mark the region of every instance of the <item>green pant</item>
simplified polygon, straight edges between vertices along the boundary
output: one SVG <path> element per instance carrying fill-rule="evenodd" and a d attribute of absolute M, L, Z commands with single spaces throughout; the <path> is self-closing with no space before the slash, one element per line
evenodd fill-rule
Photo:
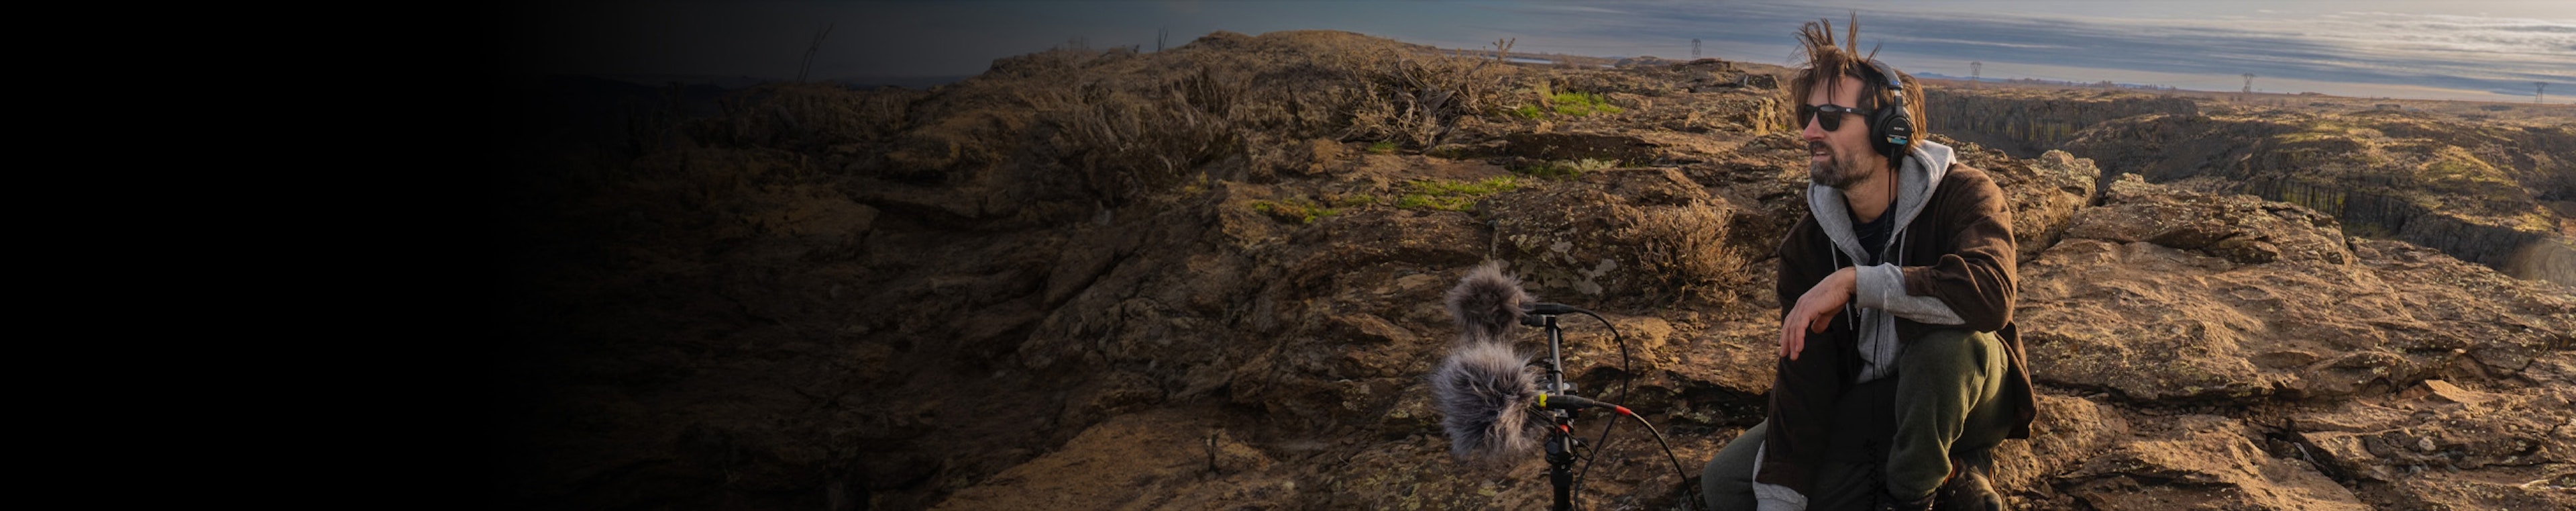
<path fill-rule="evenodd" d="M 1879 492 L 1914 500 L 1931 494 L 1945 480 L 1954 459 L 1984 465 L 1984 457 L 2009 434 L 2011 412 L 2001 398 L 2006 368 L 2005 351 L 1992 333 L 1957 330 L 1939 330 L 1905 344 L 1894 376 L 1843 389 L 1837 398 L 1824 461 L 1817 466 L 1807 502 L 1810 510 L 1866 509 Z M 1751 482 L 1755 456 L 1767 433 L 1767 421 L 1733 440 L 1703 469 L 1703 490 L 1712 510 L 1754 510 Z"/>

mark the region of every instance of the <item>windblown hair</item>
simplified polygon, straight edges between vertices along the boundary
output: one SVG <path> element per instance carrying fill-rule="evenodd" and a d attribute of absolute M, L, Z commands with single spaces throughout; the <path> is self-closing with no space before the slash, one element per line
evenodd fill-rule
<path fill-rule="evenodd" d="M 1533 420 L 1528 409 L 1539 393 L 1537 372 L 1528 366 L 1530 359 L 1516 352 L 1505 343 L 1470 340 L 1446 357 L 1431 375 L 1436 404 L 1444 416 L 1442 424 L 1452 443 L 1453 457 L 1473 462 L 1496 463 L 1524 454 L 1537 446 L 1544 434 L 1545 421 Z"/>
<path fill-rule="evenodd" d="M 1521 307 L 1536 301 L 1521 289 L 1519 280 L 1503 274 L 1499 262 L 1488 262 L 1470 271 L 1446 296 L 1445 303 L 1450 313 L 1460 328 L 1462 342 L 1503 342 L 1505 332 L 1517 324 L 1524 313 Z"/>
<path fill-rule="evenodd" d="M 1829 18 L 1806 23 L 1798 31 L 1799 53 L 1805 57 L 1806 65 L 1793 71 L 1783 95 L 1781 118 L 1790 119 L 1791 130 L 1798 130 L 1806 120 L 1795 116 L 1795 107 L 1807 104 L 1809 94 L 1820 84 L 1829 84 L 1837 77 L 1849 76 L 1858 79 L 1863 83 L 1862 98 L 1854 98 L 1851 106 L 1866 110 L 1875 110 L 1889 103 L 1885 81 L 1869 63 L 1879 48 L 1875 46 L 1865 55 L 1857 49 L 1858 23 L 1856 12 L 1848 23 L 1843 37 L 1838 42 Z M 1922 87 L 1911 75 L 1898 71 L 1898 78 L 1904 85 L 1905 102 L 1915 136 L 1909 144 L 1918 143 L 1928 131 Z M 1838 102 L 1845 98 L 1830 98 Z"/>

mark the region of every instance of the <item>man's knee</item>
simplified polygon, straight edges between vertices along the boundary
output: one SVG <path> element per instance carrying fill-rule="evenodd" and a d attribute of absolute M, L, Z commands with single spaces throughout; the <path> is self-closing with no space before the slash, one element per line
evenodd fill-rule
<path fill-rule="evenodd" d="M 1937 329 L 1906 343 L 1899 362 L 1900 366 L 1920 364 L 1938 364 L 1948 367 L 1982 367 L 1997 345 L 1992 334 L 1960 329 Z"/>
<path fill-rule="evenodd" d="M 1755 468 L 1755 456 L 1764 440 L 1765 425 L 1757 424 L 1730 442 L 1704 467 L 1702 476 L 1703 496 L 1714 510 L 1753 509 L 1754 496 L 1750 487 Z"/>

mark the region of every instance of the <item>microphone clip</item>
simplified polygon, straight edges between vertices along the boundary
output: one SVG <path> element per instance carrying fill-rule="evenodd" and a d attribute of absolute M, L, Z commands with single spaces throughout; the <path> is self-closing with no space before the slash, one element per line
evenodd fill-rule
<path fill-rule="evenodd" d="M 1525 326 L 1545 328 L 1555 328 L 1555 317 L 1561 315 L 1583 313 L 1590 312 L 1578 307 L 1557 303 L 1540 302 L 1527 305 L 1523 307 L 1523 315 L 1519 321 Z"/>

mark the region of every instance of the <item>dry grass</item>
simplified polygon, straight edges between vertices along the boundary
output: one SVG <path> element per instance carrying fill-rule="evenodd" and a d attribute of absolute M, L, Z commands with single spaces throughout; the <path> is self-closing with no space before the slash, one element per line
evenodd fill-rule
<path fill-rule="evenodd" d="M 1245 136 L 1233 114 L 1241 88 L 1218 80 L 1210 68 L 1202 67 L 1199 72 L 1142 92 L 1092 82 L 1069 90 L 1043 90 L 1023 97 L 1038 113 L 1038 122 L 1052 133 L 1048 137 L 1066 167 L 1072 169 L 1092 192 L 1115 204 L 1127 202 L 1149 193 L 1168 189 L 1200 166 L 1244 151 Z"/>
<path fill-rule="evenodd" d="M 1508 91 L 1504 85 L 1512 69 L 1495 59 L 1418 52 L 1387 46 L 1355 51 L 1344 49 L 1339 65 L 1358 83 L 1359 93 L 1350 109 L 1351 118 L 1343 139 L 1393 140 L 1418 148 L 1429 148 L 1445 141 L 1460 116 L 1497 115 L 1507 110 L 1502 103 Z M 1508 43 L 1497 43 L 1507 52 Z"/>

